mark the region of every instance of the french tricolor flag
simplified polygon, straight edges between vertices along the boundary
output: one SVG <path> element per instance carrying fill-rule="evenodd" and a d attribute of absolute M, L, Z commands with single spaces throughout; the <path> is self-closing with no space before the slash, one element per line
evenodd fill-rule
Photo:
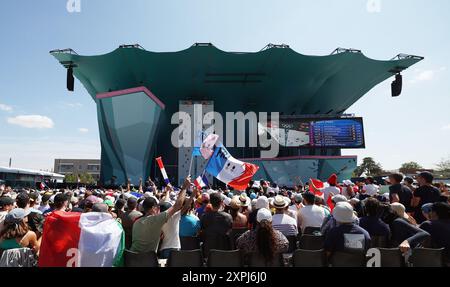
<path fill-rule="evenodd" d="M 194 184 L 197 188 L 197 189 L 201 189 L 206 186 L 208 185 L 208 181 L 205 175 L 201 175 L 203 176 L 199 176 L 195 179 Z"/>
<path fill-rule="evenodd" d="M 164 179 L 164 180 L 166 184 L 166 185 L 170 184 L 170 182 L 167 175 L 166 171 L 164 167 L 164 165 L 162 161 L 162 157 L 160 157 L 156 158 L 156 160 L 157 162 Z"/>
<path fill-rule="evenodd" d="M 206 171 L 221 181 L 227 184 L 237 190 L 245 190 L 247 187 L 254 174 L 258 171 L 259 167 L 253 164 L 248 163 L 240 161 L 236 159 L 229 153 L 225 147 L 219 146 L 214 149 L 214 152 L 208 162 L 206 167 Z"/>
<path fill-rule="evenodd" d="M 104 267 L 123 266 L 123 254 L 125 247 L 125 235 L 120 223 L 113 218 L 109 213 L 101 213 L 97 212 L 81 213 L 56 211 L 49 214 L 45 220 L 38 264 L 39 267 Z"/>

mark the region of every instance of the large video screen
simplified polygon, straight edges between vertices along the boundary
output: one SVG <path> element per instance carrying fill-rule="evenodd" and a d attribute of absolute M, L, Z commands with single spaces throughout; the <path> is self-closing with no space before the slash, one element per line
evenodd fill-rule
<path fill-rule="evenodd" d="M 315 119 L 293 118 L 280 118 L 279 124 L 269 121 L 266 126 L 259 125 L 259 133 L 269 133 L 281 146 L 288 147 L 315 148 L 365 148 L 363 122 L 362 118 L 325 118 Z"/>

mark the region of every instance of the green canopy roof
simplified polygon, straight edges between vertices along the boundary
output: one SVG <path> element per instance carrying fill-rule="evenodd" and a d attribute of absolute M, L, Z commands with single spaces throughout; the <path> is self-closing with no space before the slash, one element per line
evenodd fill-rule
<path fill-rule="evenodd" d="M 326 56 L 309 56 L 300 54 L 288 47 L 272 45 L 260 52 L 248 53 L 225 52 L 210 44 L 196 44 L 187 49 L 176 52 L 151 52 L 135 46 L 124 46 L 104 55 L 92 56 L 81 56 L 67 50 L 58 50 L 50 52 L 66 67 L 71 62 L 74 66 L 74 74 L 82 83 L 95 100 L 96 94 L 141 86 L 145 86 L 166 105 L 168 112 L 178 111 L 178 100 L 214 100 L 214 107 L 217 112 L 238 111 L 278 111 L 287 114 L 341 114 L 354 103 L 376 85 L 424 58 L 413 56 L 402 56 L 395 60 L 381 61 L 368 58 L 358 50 L 337 50 L 338 53 Z"/>

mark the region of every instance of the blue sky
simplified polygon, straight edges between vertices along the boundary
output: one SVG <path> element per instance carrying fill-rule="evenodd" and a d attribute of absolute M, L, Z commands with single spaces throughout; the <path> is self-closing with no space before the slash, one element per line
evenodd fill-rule
<path fill-rule="evenodd" d="M 187 48 L 195 42 L 211 42 L 221 49 L 228 51 L 258 51 L 268 43 L 286 43 L 301 54 L 326 55 L 337 47 L 349 47 L 361 49 L 367 56 L 376 59 L 389 59 L 401 52 L 425 56 L 427 58 L 404 73 L 404 90 L 399 98 L 390 98 L 390 80 L 380 84 L 347 111 L 365 118 L 366 150 L 344 150 L 346 155 L 372 156 L 387 169 L 397 169 L 401 163 L 412 160 L 431 168 L 442 158 L 450 156 L 450 94 L 449 70 L 450 66 L 450 0 L 379 0 L 380 8 L 376 13 L 367 9 L 367 0 L 281 0 L 277 1 L 259 0 L 81 0 L 81 13 L 68 13 L 65 0 L 1 0 L 0 8 L 0 166 L 6 166 L 11 156 L 15 167 L 52 169 L 54 158 L 99 158 L 100 151 L 95 104 L 77 80 L 74 94 L 65 90 L 65 71 L 48 52 L 53 49 L 71 47 L 81 55 L 95 55 L 109 52 L 122 44 L 140 43 L 146 50 L 161 51 L 175 51 Z"/>

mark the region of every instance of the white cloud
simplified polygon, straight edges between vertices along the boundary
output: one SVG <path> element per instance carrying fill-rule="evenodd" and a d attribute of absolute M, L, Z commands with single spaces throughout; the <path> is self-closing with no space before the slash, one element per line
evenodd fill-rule
<path fill-rule="evenodd" d="M 448 124 L 442 127 L 441 126 L 441 130 L 448 131 L 450 131 L 450 124 Z"/>
<path fill-rule="evenodd" d="M 416 74 L 413 79 L 409 81 L 409 83 L 414 84 L 420 82 L 426 81 L 430 81 L 434 79 L 436 75 L 436 71 L 434 70 L 424 70 L 416 69 L 415 72 Z M 442 71 L 442 69 L 439 70 Z"/>
<path fill-rule="evenodd" d="M 38 115 L 19 115 L 19 116 L 7 118 L 7 122 L 10 124 L 16 125 L 27 128 L 36 128 L 40 129 L 49 128 L 53 128 L 54 124 L 54 122 L 49 117 Z"/>
<path fill-rule="evenodd" d="M 7 105 L 3 104 L 0 103 L 0 110 L 8 112 L 10 112 L 14 109 L 12 107 Z"/>
<path fill-rule="evenodd" d="M 64 107 L 68 108 L 77 109 L 81 108 L 84 105 L 78 102 L 60 102 L 60 104 Z"/>
<path fill-rule="evenodd" d="M 80 128 L 77 130 L 81 133 L 87 133 L 90 131 L 86 128 Z"/>

